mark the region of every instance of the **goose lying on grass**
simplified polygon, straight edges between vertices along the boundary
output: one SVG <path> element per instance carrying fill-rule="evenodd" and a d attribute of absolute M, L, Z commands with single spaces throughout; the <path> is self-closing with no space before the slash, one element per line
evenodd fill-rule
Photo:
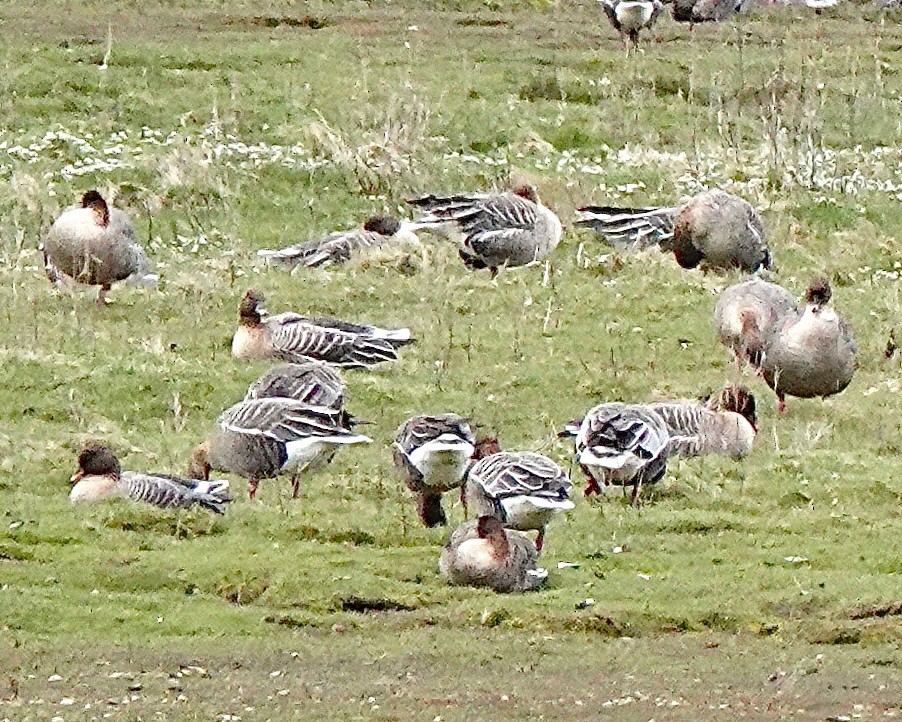
<path fill-rule="evenodd" d="M 492 516 L 483 516 L 478 519 L 465 522 L 452 533 L 440 557 L 439 571 L 451 584 L 484 587 L 488 587 L 497 592 L 521 592 L 535 589 L 546 581 L 549 572 L 537 566 L 538 553 L 534 544 L 525 534 L 504 528 L 501 522 Z"/>
<path fill-rule="evenodd" d="M 458 253 L 466 266 L 474 270 L 489 268 L 493 278 L 501 267 L 524 266 L 545 257 L 555 249 L 561 239 L 562 225 L 556 214 L 542 204 L 534 187 L 530 185 L 522 185 L 509 192 L 462 195 L 443 197 L 432 195 L 407 201 L 412 205 L 423 210 L 423 214 L 413 221 L 413 228 L 432 228 L 454 225 L 464 237 Z"/>
<path fill-rule="evenodd" d="M 346 367 L 364 367 L 398 359 L 397 348 L 413 342 L 409 329 L 384 329 L 372 326 L 348 323 L 325 317 L 306 317 L 288 311 L 266 319 L 262 318 L 267 312 L 264 305 L 265 299 L 261 292 L 252 290 L 246 293 L 239 306 L 239 324 L 232 341 L 232 355 L 240 359 L 275 359 L 297 363 L 315 359 Z"/>
<path fill-rule="evenodd" d="M 419 415 L 406 420 L 397 430 L 393 447 L 393 460 L 396 468 L 408 488 L 417 495 L 417 506 L 420 519 L 429 527 L 445 524 L 447 520 L 441 504 L 441 494 L 456 488 L 461 488 L 476 451 L 476 440 L 468 420 L 456 414 L 449 413 L 435 416 Z"/>
<path fill-rule="evenodd" d="M 585 206 L 579 209 L 580 218 L 576 225 L 591 227 L 612 246 L 635 245 L 643 249 L 658 244 L 664 250 L 673 251 L 678 264 L 685 268 L 696 268 L 726 270 L 737 268 L 750 272 L 770 266 L 771 258 L 765 239 L 764 227 L 756 211 L 745 200 L 719 190 L 700 193 L 681 206 L 665 207 L 628 208 L 604 206 Z"/>
<path fill-rule="evenodd" d="M 114 283 L 127 279 L 139 285 L 154 285 L 158 277 L 150 272 L 150 263 L 143 249 L 138 245 L 135 232 L 128 216 L 123 211 L 110 207 L 98 191 L 92 189 L 82 196 L 81 205 L 69 208 L 60 214 L 50 228 L 43 242 L 44 264 L 49 279 L 55 283 L 69 279 L 82 284 L 99 286 L 97 301 L 102 307 L 105 303 L 106 294 Z"/>
<path fill-rule="evenodd" d="M 496 437 L 487 437 L 480 440 L 477 453 L 480 458 L 470 469 L 465 486 L 465 502 L 475 507 L 477 516 L 495 516 L 507 528 L 520 531 L 537 530 L 536 548 L 541 552 L 546 526 L 556 514 L 573 509 L 574 505 L 569 496 L 572 485 L 566 472 L 552 460 L 543 455 L 530 452 L 502 452 Z"/>
<path fill-rule="evenodd" d="M 258 250 L 257 255 L 273 263 L 295 266 L 318 267 L 329 264 L 340 265 L 351 259 L 352 256 L 366 249 L 377 248 L 392 242 L 410 241 L 417 242 L 417 237 L 405 222 L 393 216 L 378 215 L 368 219 L 362 227 L 331 233 L 324 238 L 287 247 L 280 250 Z"/>
<path fill-rule="evenodd" d="M 347 421 L 346 415 L 331 408 L 310 406 L 300 401 L 281 398 L 266 398 L 241 402 L 228 409 L 218 418 L 213 434 L 193 451 L 188 474 L 195 479 L 208 479 L 211 470 L 233 473 L 249 480 L 249 498 L 254 498 L 260 479 L 290 474 L 293 498 L 297 498 L 299 491 L 299 476 L 308 470 L 327 464 L 341 446 L 372 442 L 370 438 L 355 433 L 344 425 Z"/>
<path fill-rule="evenodd" d="M 227 493 L 229 486 L 228 481 L 186 479 L 167 475 L 128 471 L 123 472 L 116 456 L 106 444 L 98 441 L 89 441 L 83 447 L 78 457 L 78 471 L 70 480 L 75 483 L 68 496 L 73 503 L 99 501 L 114 498 L 126 498 L 164 508 L 184 508 L 198 506 L 222 515 L 231 498 Z"/>

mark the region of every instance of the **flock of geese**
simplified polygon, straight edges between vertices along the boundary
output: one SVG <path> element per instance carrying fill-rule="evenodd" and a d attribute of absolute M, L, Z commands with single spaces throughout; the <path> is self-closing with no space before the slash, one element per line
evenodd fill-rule
<path fill-rule="evenodd" d="M 123 497 L 165 507 L 199 506 L 223 514 L 229 501 L 228 482 L 210 478 L 215 471 L 244 477 L 253 498 L 262 479 L 289 476 L 295 498 L 302 476 L 329 462 L 341 447 L 370 443 L 346 408 L 346 388 L 340 369 L 365 368 L 394 360 L 414 339 L 410 331 L 285 312 L 269 316 L 262 292 L 250 289 L 240 301 L 231 354 L 238 359 L 265 359 L 277 363 L 249 387 L 243 399 L 221 413 L 207 439 L 192 451 L 187 478 L 122 470 L 110 447 L 92 439 L 81 450 L 70 499 L 74 502 Z M 452 583 L 487 586 L 498 591 L 524 591 L 540 585 L 548 574 L 537 565 L 548 525 L 555 516 L 573 508 L 571 478 L 552 458 L 527 451 L 503 451 L 496 435 L 476 435 L 470 420 L 453 413 L 414 416 L 400 424 L 391 448 L 397 474 L 415 496 L 419 518 L 429 527 L 448 523 L 441 497 L 459 491 L 466 520 L 449 535 L 438 568 Z M 588 496 L 612 485 L 630 489 L 633 504 L 640 504 L 642 488 L 663 478 L 671 457 L 718 453 L 740 460 L 751 451 L 757 432 L 756 401 L 746 388 L 730 384 L 705 400 L 598 404 L 581 418 L 562 425 L 561 437 L 571 437 Z M 782 413 L 786 396 L 809 398 L 839 393 L 852 381 L 856 348 L 849 324 L 830 307 L 830 285 L 823 277 L 812 280 L 800 305 L 788 290 L 754 276 L 722 292 L 713 317 L 717 334 L 742 368 L 751 367 L 776 393 Z M 403 241 L 422 228 L 457 232 L 461 259 L 469 269 L 489 269 L 493 276 L 502 268 L 529 265 L 551 254 L 562 237 L 562 221 L 541 202 L 532 185 L 507 191 L 442 197 L 432 195 L 409 201 L 418 214 L 408 220 L 377 215 L 358 228 L 331 234 L 324 239 L 259 255 L 297 267 L 340 264 L 373 248 Z M 661 246 L 685 268 L 740 269 L 752 273 L 771 264 L 764 227 L 754 208 L 741 199 L 717 190 L 700 194 L 683 205 L 654 208 L 582 207 L 578 220 L 614 245 Z M 63 211 L 45 236 L 43 247 L 47 275 L 55 282 L 98 285 L 101 306 L 112 283 L 125 279 L 153 280 L 150 265 L 124 212 L 110 207 L 97 191 L 88 191 L 79 206 Z"/>

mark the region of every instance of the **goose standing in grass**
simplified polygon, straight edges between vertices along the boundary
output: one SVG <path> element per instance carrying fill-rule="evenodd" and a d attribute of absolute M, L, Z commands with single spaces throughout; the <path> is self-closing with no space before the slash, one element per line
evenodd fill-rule
<path fill-rule="evenodd" d="M 618 31 L 624 44 L 628 49 L 627 38 L 634 48 L 638 48 L 639 34 L 641 30 L 651 28 L 658 19 L 664 7 L 660 0 L 600 0 L 602 8 L 614 29 Z"/>
<path fill-rule="evenodd" d="M 465 486 L 465 503 L 474 505 L 477 516 L 495 516 L 505 527 L 521 531 L 537 530 L 536 548 L 541 551 L 543 545 L 546 526 L 556 514 L 573 509 L 574 505 L 569 496 L 572 485 L 566 472 L 557 464 L 546 456 L 530 452 L 502 452 L 496 437 L 485 437 L 479 441 L 478 454 L 481 458 L 470 468 Z"/>
<path fill-rule="evenodd" d="M 287 363 L 274 366 L 250 385 L 245 396 L 245 401 L 264 398 L 287 398 L 301 401 L 311 406 L 319 406 L 341 411 L 344 407 L 346 395 L 345 382 L 337 369 L 326 362 L 310 360 L 302 363 Z"/>
<path fill-rule="evenodd" d="M 663 250 L 672 251 L 680 267 L 725 270 L 737 268 L 750 272 L 769 267 L 771 262 L 762 221 L 751 205 L 742 199 L 719 190 L 700 193 L 681 206 L 663 207 L 629 208 L 603 206 L 585 206 L 579 209 L 580 217 L 576 225 L 590 227 L 612 246 L 634 245 L 643 248 L 658 244 Z"/>
<path fill-rule="evenodd" d="M 297 498 L 299 491 L 299 477 L 306 471 L 329 463 L 340 446 L 371 442 L 371 438 L 355 433 L 344 425 L 348 416 L 331 408 L 310 406 L 303 402 L 284 398 L 266 398 L 241 402 L 226 410 L 218 419 L 213 434 L 193 451 L 188 472 L 192 478 L 207 479 L 211 470 L 237 474 L 249 480 L 249 497 L 254 498 L 260 479 L 290 474 L 293 498 Z"/>
<path fill-rule="evenodd" d="M 98 191 L 92 189 L 82 196 L 81 205 L 68 208 L 59 215 L 50 228 L 43 242 L 44 263 L 48 278 L 55 283 L 69 279 L 82 284 L 99 286 L 97 301 L 102 307 L 106 301 L 106 294 L 114 283 L 128 279 L 136 284 L 151 285 L 156 283 L 157 276 L 150 273 L 150 263 L 143 249 L 137 242 L 135 231 L 127 214 L 118 209 L 110 207 Z"/>
<path fill-rule="evenodd" d="M 406 420 L 397 430 L 393 447 L 393 460 L 396 468 L 408 488 L 417 495 L 417 508 L 420 519 L 428 527 L 446 524 L 447 520 L 441 504 L 441 494 L 456 488 L 461 488 L 476 451 L 476 440 L 469 423 L 465 418 L 452 413 L 433 416 L 419 415 Z"/>
<path fill-rule="evenodd" d="M 439 571 L 453 585 L 487 587 L 501 593 L 530 591 L 547 581 L 548 571 L 537 566 L 538 552 L 535 545 L 525 534 L 504 528 L 499 520 L 488 514 L 477 519 L 465 522 L 452 533 L 440 557 Z"/>
<path fill-rule="evenodd" d="M 232 498 L 227 493 L 229 485 L 228 481 L 187 479 L 166 475 L 127 471 L 122 473 L 118 459 L 107 444 L 97 441 L 89 441 L 83 447 L 78 457 L 78 471 L 70 480 L 75 483 L 68 496 L 73 503 L 98 501 L 113 498 L 125 498 L 146 503 L 163 508 L 184 508 L 199 506 L 221 515 Z"/>
<path fill-rule="evenodd" d="M 571 435 L 576 431 L 575 445 L 577 461 L 587 480 L 585 495 L 601 493 L 601 485 L 633 486 L 632 503 L 637 506 L 642 485 L 655 483 L 665 474 L 670 437 L 666 424 L 661 416 L 644 406 L 615 402 L 601 404 L 590 410 L 576 430 L 573 423 L 561 435 Z"/>
<path fill-rule="evenodd" d="M 452 224 L 464 235 L 459 254 L 466 266 L 474 270 L 489 268 L 493 278 L 501 267 L 524 266 L 543 258 L 555 249 L 561 239 L 562 225 L 556 214 L 542 204 L 533 185 L 524 184 L 509 192 L 463 195 L 444 197 L 430 195 L 407 202 L 422 209 L 424 213 L 413 221 L 413 226 L 419 228 L 441 227 Z"/>
<path fill-rule="evenodd" d="M 340 265 L 351 259 L 352 256 L 366 249 L 374 249 L 392 242 L 419 242 L 407 223 L 393 216 L 387 215 L 378 215 L 368 219 L 362 227 L 330 233 L 325 238 L 291 246 L 278 250 L 259 250 L 257 254 L 271 262 L 293 266 L 318 267 L 329 264 Z"/>
<path fill-rule="evenodd" d="M 648 404 L 647 408 L 658 414 L 666 424 L 669 436 L 667 455 L 697 456 L 709 453 L 716 453 L 740 459 L 750 454 L 757 432 L 757 421 L 754 396 L 744 387 L 727 384 L 718 393 L 713 395 L 704 403 L 669 401 Z"/>
<path fill-rule="evenodd" d="M 327 317 L 306 317 L 288 311 L 264 320 L 263 316 L 267 313 L 264 304 L 265 299 L 261 291 L 249 290 L 239 304 L 239 324 L 232 341 L 232 355 L 240 359 L 276 359 L 298 363 L 315 359 L 350 368 L 365 367 L 398 359 L 397 348 L 413 342 L 409 329 L 384 329 L 372 326 L 347 323 Z"/>
<path fill-rule="evenodd" d="M 793 396 L 802 398 L 825 397 L 840 393 L 849 385 L 855 372 L 857 347 L 851 327 L 845 318 L 828 306 L 833 292 L 826 278 L 816 278 L 810 283 L 805 296 L 806 306 L 801 312 L 785 317 L 769 328 L 764 328 L 753 314 L 743 314 L 743 337 L 748 346 L 760 359 L 760 370 L 766 382 L 777 394 L 780 414 L 785 412 L 785 396 Z"/>
<path fill-rule="evenodd" d="M 760 365 L 760 347 L 753 353 L 743 335 L 743 325 L 751 318 L 760 329 L 773 328 L 780 319 L 796 314 L 798 310 L 794 296 L 783 287 L 757 278 L 752 278 L 726 288 L 720 295 L 715 308 L 714 323 L 717 334 L 721 342 L 730 349 L 740 367 L 750 362 L 754 367 Z"/>

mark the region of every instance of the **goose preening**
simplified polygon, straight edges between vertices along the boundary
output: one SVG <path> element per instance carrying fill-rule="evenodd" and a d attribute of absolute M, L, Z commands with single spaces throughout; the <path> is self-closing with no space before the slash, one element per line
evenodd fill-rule
<path fill-rule="evenodd" d="M 114 283 L 127 279 L 139 285 L 156 284 L 157 276 L 150 273 L 151 266 L 144 250 L 137 242 L 135 231 L 127 214 L 120 210 L 109 206 L 99 192 L 92 190 L 83 194 L 81 205 L 68 208 L 57 217 L 47 233 L 43 243 L 43 257 L 48 278 L 55 283 L 69 279 L 82 284 L 99 286 L 97 303 L 104 306 L 106 294 Z"/>
<path fill-rule="evenodd" d="M 413 221 L 413 227 L 430 228 L 453 225 L 464 235 L 459 254 L 466 266 L 473 270 L 489 268 L 493 278 L 501 267 L 527 265 L 544 257 L 553 251 L 561 239 L 562 225 L 556 214 L 542 204 L 534 187 L 530 185 L 522 185 L 509 192 L 489 193 L 443 197 L 432 195 L 407 201 L 412 205 L 422 209 L 424 213 Z"/>
<path fill-rule="evenodd" d="M 546 581 L 549 572 L 537 566 L 538 552 L 534 543 L 524 533 L 504 528 L 501 522 L 492 516 L 483 516 L 478 519 L 465 522 L 452 533 L 440 557 L 439 571 L 451 584 L 484 587 L 488 587 L 497 592 L 521 592 L 535 589 Z"/>
<path fill-rule="evenodd" d="M 352 256 L 367 249 L 374 249 L 392 242 L 410 241 L 417 242 L 417 238 L 407 223 L 393 216 L 385 215 L 378 215 L 368 219 L 362 227 L 331 233 L 324 238 L 287 247 L 280 250 L 258 250 L 257 255 L 275 263 L 294 266 L 318 267 L 329 264 L 338 265 L 350 260 Z"/>
<path fill-rule="evenodd" d="M 403 422 L 397 431 L 392 449 L 394 465 L 408 488 L 417 495 L 417 505 L 419 517 L 426 526 L 431 527 L 446 523 L 446 516 L 441 504 L 441 497 L 443 493 L 462 486 L 476 451 L 476 440 L 468 420 L 456 414 L 448 413 L 435 416 L 421 415 L 415 416 Z"/>
<path fill-rule="evenodd" d="M 576 431 L 575 445 L 576 459 L 587 480 L 585 495 L 601 493 L 601 485 L 633 486 L 632 503 L 637 505 L 642 485 L 656 482 L 665 474 L 670 440 L 668 429 L 662 417 L 647 407 L 614 402 L 601 404 L 591 409 L 580 423 L 577 431 L 571 423 L 561 435 L 572 435 Z"/>
<path fill-rule="evenodd" d="M 728 384 L 717 393 L 711 396 L 705 403 L 670 401 L 651 403 L 646 406 L 663 419 L 669 434 L 667 455 L 696 456 L 714 452 L 740 460 L 751 452 L 757 432 L 757 421 L 754 396 L 744 387 Z"/>
<path fill-rule="evenodd" d="M 240 359 L 274 359 L 293 362 L 305 362 L 312 359 L 324 361 L 345 367 L 365 367 L 398 359 L 397 348 L 414 342 L 409 329 L 384 329 L 372 326 L 348 323 L 325 317 L 305 317 L 292 312 L 285 312 L 266 319 L 265 299 L 261 291 L 249 290 L 239 304 L 239 323 L 232 342 L 232 355 Z"/>
<path fill-rule="evenodd" d="M 573 509 L 574 505 L 569 496 L 572 485 L 566 472 L 552 460 L 543 455 L 530 452 L 502 452 L 495 437 L 486 437 L 479 442 L 480 459 L 469 470 L 465 487 L 465 498 L 467 505 L 473 504 L 477 516 L 494 516 L 507 528 L 523 531 L 537 530 L 536 548 L 541 552 L 546 526 L 556 514 Z"/>
<path fill-rule="evenodd" d="M 727 19 L 735 13 L 741 11 L 745 0 L 673 0 L 673 17 L 676 22 L 687 22 L 691 25 L 706 22 L 719 22 Z"/>
<path fill-rule="evenodd" d="M 344 407 L 346 392 L 344 380 L 336 368 L 323 361 L 310 360 L 302 363 L 287 363 L 274 366 L 250 385 L 245 396 L 246 401 L 263 398 L 288 398 L 301 401 L 311 406 L 321 406 L 341 411 Z"/>
<path fill-rule="evenodd" d="M 168 475 L 128 471 L 122 472 L 118 459 L 107 444 L 97 441 L 90 441 L 85 443 L 78 457 L 78 470 L 70 480 L 75 483 L 68 496 L 72 503 L 91 502 L 115 498 L 125 498 L 146 503 L 163 508 L 184 508 L 199 506 L 222 515 L 231 498 L 227 493 L 229 486 L 228 481 L 187 479 Z"/>
<path fill-rule="evenodd" d="M 614 28 L 620 35 L 627 48 L 627 37 L 634 47 L 638 49 L 639 34 L 641 30 L 651 28 L 658 19 L 664 7 L 660 0 L 599 0 L 603 10 Z"/>
<path fill-rule="evenodd" d="M 743 199 L 719 190 L 700 193 L 681 206 L 668 207 L 627 208 L 604 206 L 585 206 L 579 209 L 580 216 L 577 225 L 590 227 L 612 246 L 634 245 L 644 249 L 657 244 L 664 250 L 673 252 L 678 264 L 685 268 L 696 268 L 726 270 L 737 268 L 752 272 L 762 267 L 769 268 L 771 261 L 762 221 L 752 206 Z"/>
<path fill-rule="evenodd" d="M 780 319 L 795 313 L 797 309 L 795 297 L 783 287 L 757 278 L 752 278 L 727 288 L 720 294 L 715 308 L 714 325 L 720 341 L 731 350 L 741 369 L 747 362 L 755 366 L 760 364 L 760 348 L 749 348 L 747 339 L 743 334 L 743 325 L 753 319 L 758 328 L 772 328 Z"/>
<path fill-rule="evenodd" d="M 833 292 L 826 278 L 815 278 L 806 291 L 804 309 L 785 315 L 769 326 L 764 325 L 755 314 L 741 312 L 743 342 L 759 360 L 758 367 L 766 382 L 777 394 L 779 412 L 785 412 L 785 396 L 793 396 L 802 398 L 825 397 L 840 393 L 849 385 L 855 372 L 857 347 L 852 329 L 845 318 L 828 306 Z"/>
<path fill-rule="evenodd" d="M 237 474 L 249 480 L 249 497 L 254 498 L 260 479 L 290 474 L 293 498 L 297 498 L 299 491 L 299 477 L 306 471 L 328 463 L 341 446 L 372 442 L 370 438 L 356 433 L 346 427 L 347 415 L 332 408 L 310 406 L 303 402 L 284 398 L 266 398 L 240 402 L 224 411 L 217 420 L 213 433 L 206 441 L 193 450 L 188 472 L 192 478 L 207 479 L 211 470 Z"/>

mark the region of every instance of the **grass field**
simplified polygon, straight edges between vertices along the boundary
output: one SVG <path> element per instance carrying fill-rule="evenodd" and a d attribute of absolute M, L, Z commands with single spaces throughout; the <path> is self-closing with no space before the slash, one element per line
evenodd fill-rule
<path fill-rule="evenodd" d="M 619 719 L 887 719 L 902 716 L 902 449 L 902 366 L 883 355 L 892 331 L 902 342 L 902 94 L 900 13 L 851 3 L 817 16 L 798 8 L 771 7 L 718 26 L 687 28 L 664 18 L 629 61 L 593 2 L 285 2 L 4 0 L 0 16 L 0 450 L 0 719 Z M 762 429 L 755 452 L 741 464 L 716 458 L 678 461 L 639 511 L 615 495 L 586 502 L 577 476 L 577 508 L 550 526 L 543 559 L 551 571 L 547 589 L 519 597 L 445 586 L 435 570 L 445 531 L 419 527 L 412 501 L 393 473 L 388 446 L 397 424 L 415 412 L 457 411 L 498 432 L 506 448 L 539 450 L 569 465 L 571 450 L 554 436 L 563 423 L 603 400 L 693 396 L 739 376 L 710 327 L 717 291 L 740 278 L 682 271 L 667 255 L 614 252 L 572 225 L 574 207 L 589 202 L 649 204 L 675 201 L 704 187 L 720 187 L 746 197 L 764 214 L 779 282 L 800 294 L 813 273 L 826 273 L 859 341 L 859 371 L 847 391 L 827 401 L 791 399 L 784 419 L 762 381 L 746 378 L 760 399 Z M 291 309 L 411 327 L 419 339 L 394 366 L 349 374 L 350 411 L 370 421 L 375 444 L 345 451 L 292 502 L 287 481 L 265 481 L 255 503 L 235 478 L 236 503 L 224 519 L 121 505 L 72 509 L 66 499 L 76 449 L 86 436 L 111 441 L 127 468 L 180 472 L 215 417 L 267 366 L 233 361 L 228 350 L 239 297 L 251 286 L 265 290 L 272 312 Z M 423 193 L 502 186 L 513 175 L 529 177 L 569 227 L 549 266 L 503 272 L 496 281 L 464 270 L 451 246 L 424 233 L 422 245 L 333 269 L 290 274 L 258 264 L 254 250 L 312 238 Z M 157 289 L 116 288 L 109 308 L 98 310 L 89 291 L 63 295 L 46 282 L 37 250 L 40 236 L 60 209 L 94 186 L 128 209 L 163 279 Z"/>

